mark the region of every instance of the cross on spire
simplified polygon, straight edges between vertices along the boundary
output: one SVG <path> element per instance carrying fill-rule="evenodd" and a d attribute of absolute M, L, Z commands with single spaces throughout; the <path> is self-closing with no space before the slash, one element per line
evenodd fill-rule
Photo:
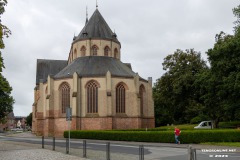
<path fill-rule="evenodd" d="M 96 8 L 98 8 L 98 1 L 96 0 Z"/>

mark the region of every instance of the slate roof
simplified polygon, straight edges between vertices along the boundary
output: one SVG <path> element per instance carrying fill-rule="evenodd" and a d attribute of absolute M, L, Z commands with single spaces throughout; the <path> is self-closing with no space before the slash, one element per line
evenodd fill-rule
<path fill-rule="evenodd" d="M 88 56 L 84 57 L 80 57 L 76 59 L 70 64 L 54 76 L 55 79 L 67 78 L 72 77 L 73 73 L 76 72 L 81 77 L 94 77 L 105 76 L 109 70 L 112 76 L 113 77 L 125 77 L 130 78 L 135 77 L 136 73 L 132 71 L 129 64 L 125 64 L 123 63 L 119 60 L 115 58 L 110 57 L 98 56 Z"/>
<path fill-rule="evenodd" d="M 65 60 L 51 60 L 41 59 L 37 59 L 37 64 L 36 81 L 36 85 L 38 85 L 40 81 L 41 78 L 44 81 L 42 82 L 46 82 L 47 80 L 48 75 L 54 75 L 58 73 L 60 71 L 65 67 L 67 66 L 67 61 Z"/>
<path fill-rule="evenodd" d="M 133 70 L 132 72 L 131 64 L 127 63 L 123 63 L 118 59 L 112 57 L 98 56 L 88 56 L 84 57 L 78 57 L 68 65 L 66 60 L 52 60 L 38 59 L 37 62 L 36 85 L 37 85 L 41 82 L 46 82 L 48 75 L 53 75 L 51 76 L 55 79 L 71 78 L 76 71 L 79 77 L 99 77 L 106 76 L 106 74 L 109 70 L 113 78 L 114 77 L 132 78 L 137 75 Z M 120 44 L 115 33 L 112 32 L 112 31 L 98 10 L 97 8 L 94 13 L 90 19 L 86 22 L 85 26 L 77 37 L 74 37 L 74 42 L 79 40 L 83 40 L 91 38 L 102 39 L 109 39 L 114 41 Z M 144 79 L 140 77 L 141 80 L 145 80 Z"/>
<path fill-rule="evenodd" d="M 74 42 L 80 40 L 86 39 L 93 38 L 107 39 L 112 40 L 118 43 L 120 43 L 117 38 L 117 35 L 114 33 L 112 31 L 106 22 L 101 14 L 97 8 L 95 11 L 89 20 L 90 21 L 86 21 L 86 23 L 84 27 L 77 37 L 74 37 Z"/>

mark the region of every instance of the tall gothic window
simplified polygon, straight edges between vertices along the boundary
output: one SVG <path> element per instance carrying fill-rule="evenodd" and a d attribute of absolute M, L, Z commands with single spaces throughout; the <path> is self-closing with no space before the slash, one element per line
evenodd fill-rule
<path fill-rule="evenodd" d="M 145 89 L 143 85 L 142 84 L 139 88 L 140 104 L 140 114 L 143 115 L 143 111 L 144 101 L 144 95 Z"/>
<path fill-rule="evenodd" d="M 80 51 L 81 51 L 81 56 L 86 56 L 86 50 L 85 46 L 83 46 Z"/>
<path fill-rule="evenodd" d="M 97 55 L 97 52 L 98 48 L 95 44 L 92 48 L 92 55 L 95 56 Z"/>
<path fill-rule="evenodd" d="M 123 84 L 121 82 L 116 88 L 116 113 L 125 113 L 125 88 Z"/>
<path fill-rule="evenodd" d="M 114 50 L 114 58 L 117 58 L 118 56 L 118 51 L 116 47 Z"/>
<path fill-rule="evenodd" d="M 59 89 L 60 91 L 60 100 L 62 111 L 62 113 L 66 113 L 66 108 L 70 107 L 70 89 L 69 85 L 65 82 L 63 83 L 62 83 Z"/>
<path fill-rule="evenodd" d="M 109 56 L 109 53 L 110 49 L 107 45 L 104 49 L 104 56 Z"/>
<path fill-rule="evenodd" d="M 90 113 L 98 113 L 98 86 L 96 82 L 94 81 L 90 81 L 87 85 L 86 87 L 87 91 L 87 112 Z"/>

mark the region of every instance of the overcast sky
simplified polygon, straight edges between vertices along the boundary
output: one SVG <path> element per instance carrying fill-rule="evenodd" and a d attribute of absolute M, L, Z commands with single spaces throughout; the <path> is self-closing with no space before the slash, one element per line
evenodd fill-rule
<path fill-rule="evenodd" d="M 214 45 L 215 39 L 215 35 L 221 31 L 231 34 L 233 33 L 233 23 L 236 19 L 232 13 L 232 9 L 240 4 L 239 0 L 134 0 L 98 0 L 98 9 L 112 30 L 116 32 L 118 39 L 121 43 L 122 62 L 131 63 L 134 71 L 144 78 L 152 77 L 154 82 L 164 73 L 162 66 L 163 59 L 168 55 L 179 49 L 185 50 L 191 48 L 201 52 L 204 59 L 207 59 L 205 52 Z M 6 69 L 2 72 L 8 80 L 13 89 L 12 94 L 15 100 L 14 109 L 15 116 L 27 116 L 32 110 L 32 105 L 34 101 L 34 90 L 36 78 L 36 63 L 37 59 L 56 59 L 67 60 L 70 48 L 74 34 L 78 35 L 85 23 L 86 17 L 86 6 L 88 6 L 89 19 L 96 8 L 96 0 L 9 0 L 6 11 L 2 17 L 2 22 L 11 29 L 12 34 L 8 39 L 4 39 L 6 47 L 2 52 Z"/>

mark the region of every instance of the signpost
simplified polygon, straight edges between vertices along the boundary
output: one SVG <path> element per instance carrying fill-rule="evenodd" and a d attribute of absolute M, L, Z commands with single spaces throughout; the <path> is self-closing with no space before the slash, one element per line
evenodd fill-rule
<path fill-rule="evenodd" d="M 72 119 L 72 108 L 68 107 L 67 109 L 66 107 L 66 121 L 68 121 L 68 128 L 69 132 L 68 137 L 69 138 L 68 143 L 69 141 L 68 148 L 68 154 L 70 151 L 70 123 Z"/>

